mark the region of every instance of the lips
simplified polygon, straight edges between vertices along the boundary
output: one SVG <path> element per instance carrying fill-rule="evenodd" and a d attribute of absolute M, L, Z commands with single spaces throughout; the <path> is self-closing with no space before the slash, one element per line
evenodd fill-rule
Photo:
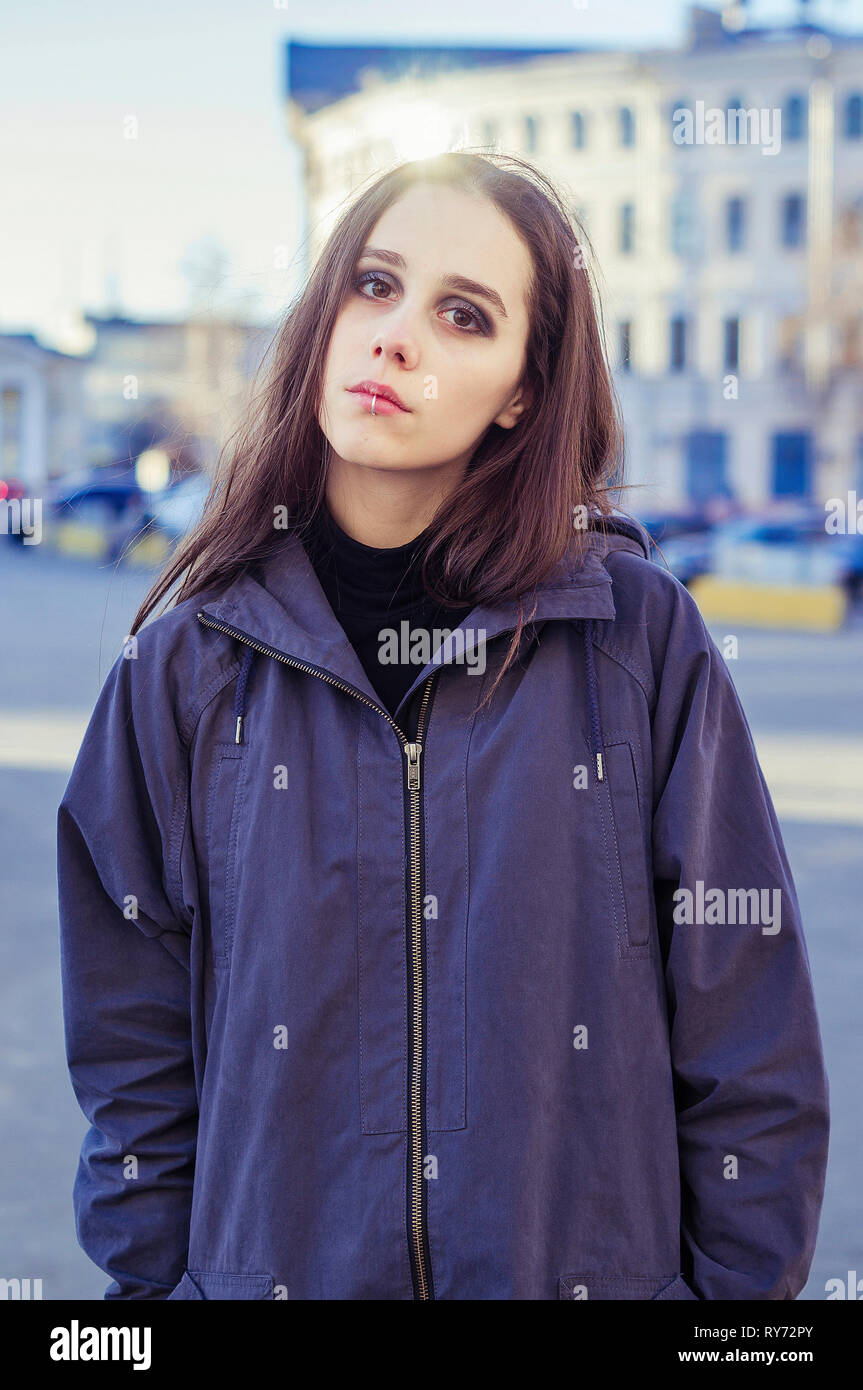
<path fill-rule="evenodd" d="M 405 412 L 409 410 L 397 393 L 391 388 L 382 383 L 370 380 L 363 380 L 347 390 L 351 392 L 369 396 L 375 396 L 380 400 L 386 400 Z"/>

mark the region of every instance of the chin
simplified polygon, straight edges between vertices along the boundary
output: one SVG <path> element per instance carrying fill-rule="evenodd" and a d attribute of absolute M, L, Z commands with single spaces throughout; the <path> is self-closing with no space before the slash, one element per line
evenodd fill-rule
<path fill-rule="evenodd" d="M 357 449 L 340 450 L 339 453 L 348 465 L 356 467 L 373 467 L 377 469 L 386 469 L 395 471 L 413 466 L 410 460 L 402 457 L 390 456 L 384 451 L 368 445 Z"/>

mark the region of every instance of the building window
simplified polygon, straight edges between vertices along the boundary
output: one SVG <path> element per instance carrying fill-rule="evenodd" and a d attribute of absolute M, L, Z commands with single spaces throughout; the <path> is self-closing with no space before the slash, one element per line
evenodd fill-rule
<path fill-rule="evenodd" d="M 803 245 L 805 236 L 805 200 L 802 194 L 789 194 L 783 198 L 781 206 L 781 243 L 786 248 L 798 248 Z"/>
<path fill-rule="evenodd" d="M 586 146 L 586 120 L 584 114 L 579 111 L 571 111 L 571 142 L 572 148 L 579 149 L 584 149 Z"/>
<path fill-rule="evenodd" d="M 619 132 L 619 141 L 622 146 L 628 147 L 635 145 L 635 118 L 631 107 L 621 107 L 618 112 Z"/>
<path fill-rule="evenodd" d="M 725 433 L 709 430 L 693 430 L 685 436 L 685 469 L 687 498 L 699 505 L 718 497 L 729 497 L 733 495 L 727 475 L 727 439 Z"/>
<path fill-rule="evenodd" d="M 740 362 L 740 320 L 738 316 L 724 319 L 723 332 L 724 346 L 723 350 L 724 370 L 732 372 L 737 372 Z"/>
<path fill-rule="evenodd" d="M 681 316 L 674 316 L 670 322 L 670 369 L 674 372 L 682 372 L 686 369 L 687 349 L 687 326 L 686 319 Z"/>
<path fill-rule="evenodd" d="M 634 250 L 635 210 L 634 204 L 628 202 L 621 205 L 620 212 L 619 235 L 619 249 L 621 254 L 632 254 Z"/>
<path fill-rule="evenodd" d="M 844 134 L 846 139 L 859 140 L 863 137 L 863 96 L 859 93 L 850 93 L 846 99 L 844 109 Z"/>
<path fill-rule="evenodd" d="M 773 435 L 773 475 L 772 496 L 785 496 L 804 498 L 811 496 L 812 451 L 811 435 L 804 432 L 779 432 Z"/>
<path fill-rule="evenodd" d="M 799 141 L 803 139 L 806 133 L 807 121 L 807 107 L 806 98 L 799 94 L 793 94 L 787 97 L 782 117 L 782 133 L 786 139 L 793 141 Z"/>
<path fill-rule="evenodd" d="M 732 197 L 726 201 L 726 240 L 727 250 L 732 253 L 740 252 L 744 249 L 745 231 L 745 203 L 743 197 Z"/>
<path fill-rule="evenodd" d="M 627 372 L 631 371 L 632 322 L 628 320 L 619 322 L 618 337 L 618 363 L 620 371 Z"/>
<path fill-rule="evenodd" d="M 537 152 L 539 145 L 540 123 L 538 118 L 532 115 L 525 116 L 525 143 L 527 152 L 532 153 Z"/>
<path fill-rule="evenodd" d="M 673 198 L 671 205 L 671 246 L 674 253 L 679 256 L 686 256 L 692 253 L 695 248 L 694 207 L 690 194 L 679 194 Z"/>

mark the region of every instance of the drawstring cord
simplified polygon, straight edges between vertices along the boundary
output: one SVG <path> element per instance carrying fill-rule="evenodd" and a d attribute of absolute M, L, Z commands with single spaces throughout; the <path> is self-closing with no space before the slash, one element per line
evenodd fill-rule
<path fill-rule="evenodd" d="M 246 646 L 244 650 L 242 665 L 238 678 L 236 687 L 234 711 L 236 727 L 235 741 L 238 745 L 244 741 L 242 735 L 245 712 L 246 691 L 249 673 L 253 661 L 256 654 L 253 648 Z"/>
<path fill-rule="evenodd" d="M 602 752 L 602 738 L 593 645 L 594 627 L 594 619 L 584 619 L 582 627 L 584 643 L 588 697 L 593 747 L 596 763 L 597 777 L 600 782 L 604 780 Z"/>

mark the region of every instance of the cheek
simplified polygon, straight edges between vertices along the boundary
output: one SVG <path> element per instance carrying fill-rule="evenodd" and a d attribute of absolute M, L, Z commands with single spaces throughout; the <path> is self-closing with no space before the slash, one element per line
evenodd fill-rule
<path fill-rule="evenodd" d="M 340 312 L 335 322 L 330 337 L 326 365 L 326 375 L 328 379 L 346 368 L 349 362 L 356 357 L 357 348 L 361 340 L 362 328 L 358 315 L 352 306 L 345 306 Z"/>
<path fill-rule="evenodd" d="M 464 418 L 482 425 L 492 420 L 513 396 L 520 374 L 510 351 L 478 355 L 473 361 L 466 354 L 446 372 L 438 387 L 439 399 L 452 401 Z"/>
<path fill-rule="evenodd" d="M 344 354 L 344 327 L 341 320 L 337 320 L 330 337 L 325 364 L 325 383 L 328 388 L 332 385 L 332 380 L 339 369 L 339 364 Z"/>

